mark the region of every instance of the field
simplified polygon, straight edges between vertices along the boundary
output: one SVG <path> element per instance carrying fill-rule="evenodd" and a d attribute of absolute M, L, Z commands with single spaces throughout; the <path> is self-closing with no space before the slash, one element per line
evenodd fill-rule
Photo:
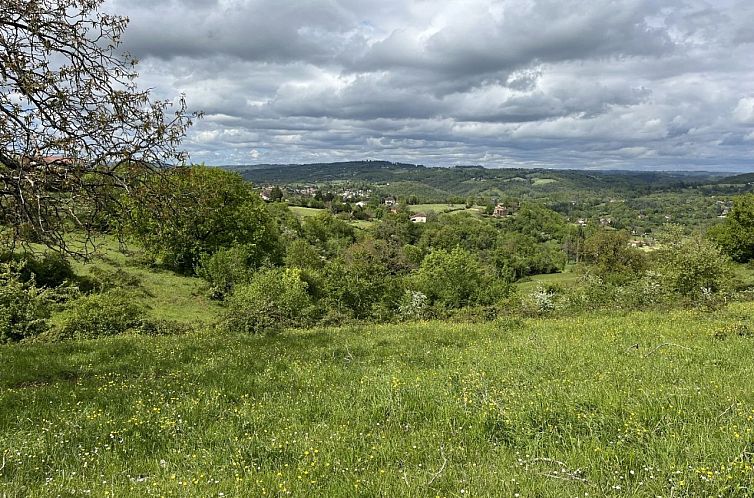
<path fill-rule="evenodd" d="M 440 213 L 454 211 L 465 210 L 466 208 L 465 204 L 447 204 L 442 203 L 438 204 L 423 204 L 409 205 L 407 206 L 410 212 L 415 213 L 426 213 L 431 212 Z"/>
<path fill-rule="evenodd" d="M 520 291 L 526 292 L 530 292 L 536 289 L 538 286 L 550 284 L 556 284 L 562 286 L 567 286 L 575 284 L 579 278 L 579 274 L 574 272 L 572 268 L 566 268 L 566 271 L 558 273 L 535 275 L 526 278 L 516 283 L 516 285 Z"/>
<path fill-rule="evenodd" d="M 750 330 L 754 305 L 745 302 L 713 315 L 694 312 L 607 314 L 555 319 L 502 320 L 485 324 L 425 323 L 290 331 L 274 336 L 221 335 L 210 331 L 182 337 L 122 337 L 79 342 L 0 346 L 0 495 L 9 496 L 745 496 L 754 494 L 754 340 Z"/>
<path fill-rule="evenodd" d="M 289 209 L 295 214 L 300 217 L 315 216 L 320 214 L 326 211 L 325 209 L 312 208 L 296 206 L 290 206 Z"/>

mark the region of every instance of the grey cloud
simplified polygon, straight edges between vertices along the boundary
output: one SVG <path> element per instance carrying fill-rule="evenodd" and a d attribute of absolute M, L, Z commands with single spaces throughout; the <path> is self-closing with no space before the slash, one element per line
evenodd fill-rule
<path fill-rule="evenodd" d="M 216 163 L 282 162 L 376 158 L 431 164 L 480 163 L 490 166 L 528 165 L 561 167 L 712 168 L 753 168 L 754 147 L 754 29 L 754 4 L 745 0 L 592 0 L 468 0 L 464 2 L 383 0 L 109 0 L 108 9 L 132 18 L 123 47 L 141 58 L 141 83 L 163 99 L 183 91 L 193 109 L 207 113 L 188 135 L 185 145 L 195 160 Z"/>

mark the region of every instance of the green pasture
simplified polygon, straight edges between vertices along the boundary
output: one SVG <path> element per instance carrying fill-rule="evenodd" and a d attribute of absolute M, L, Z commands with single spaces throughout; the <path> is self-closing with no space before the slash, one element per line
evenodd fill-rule
<path fill-rule="evenodd" d="M 754 305 L 746 302 L 716 313 L 693 312 L 601 314 L 555 319 L 503 319 L 485 324 L 415 323 L 289 331 L 271 337 L 205 332 L 187 336 L 124 337 L 65 343 L 0 346 L 0 496 L 445 496 L 751 496 L 754 491 L 754 340 L 751 321 Z"/>

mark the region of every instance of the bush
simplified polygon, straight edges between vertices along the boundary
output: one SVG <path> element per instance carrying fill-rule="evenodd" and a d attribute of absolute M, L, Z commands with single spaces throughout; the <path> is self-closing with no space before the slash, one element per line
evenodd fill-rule
<path fill-rule="evenodd" d="M 300 270 L 275 268 L 261 271 L 254 275 L 249 284 L 237 287 L 233 295 L 227 299 L 227 308 L 222 321 L 222 327 L 229 331 L 254 333 L 278 331 L 290 327 L 306 326 L 311 323 L 314 311 L 310 297 L 307 292 L 307 284 L 302 280 Z"/>
<path fill-rule="evenodd" d="M 33 279 L 36 287 L 41 287 L 54 288 L 63 285 L 67 282 L 75 282 L 77 278 L 69 261 L 61 254 L 49 252 L 42 255 L 41 258 L 31 254 L 23 254 L 6 252 L 0 255 L 0 262 L 5 262 L 24 263 L 18 266 L 19 270 L 19 277 L 22 282 L 28 282 Z"/>
<path fill-rule="evenodd" d="M 678 294 L 695 302 L 708 303 L 718 297 L 722 297 L 731 290 L 733 272 L 728 258 L 715 243 L 708 241 L 698 235 L 678 242 L 665 249 L 658 254 L 658 269 L 663 276 L 668 288 Z"/>
<path fill-rule="evenodd" d="M 0 344 L 18 341 L 35 336 L 45 331 L 48 326 L 46 320 L 49 316 L 49 291 L 36 287 L 33 275 L 29 280 L 22 280 L 23 263 L 0 263 Z"/>
<path fill-rule="evenodd" d="M 399 316 L 402 320 L 420 320 L 428 318 L 430 314 L 430 306 L 426 295 L 417 291 L 406 290 L 399 304 L 398 312 Z"/>
<path fill-rule="evenodd" d="M 210 283 L 212 297 L 216 299 L 222 299 L 233 292 L 235 286 L 249 282 L 254 272 L 254 251 L 244 245 L 236 245 L 229 248 L 220 249 L 216 253 L 202 257 L 198 275 Z"/>
<path fill-rule="evenodd" d="M 62 315 L 62 324 L 57 331 L 56 337 L 60 339 L 77 338 L 92 338 L 122 334 L 128 330 L 140 326 L 142 322 L 141 318 L 144 313 L 143 307 L 134 302 L 133 297 L 123 292 L 110 291 L 100 294 L 94 294 L 81 297 L 69 303 Z"/>
<path fill-rule="evenodd" d="M 476 256 L 457 246 L 451 253 L 441 249 L 432 252 L 424 258 L 419 269 L 413 277 L 413 285 L 426 296 L 433 305 L 452 309 L 474 304 L 491 304 L 496 302 L 508 292 L 508 285 L 492 277 L 492 273 L 483 267 Z"/>

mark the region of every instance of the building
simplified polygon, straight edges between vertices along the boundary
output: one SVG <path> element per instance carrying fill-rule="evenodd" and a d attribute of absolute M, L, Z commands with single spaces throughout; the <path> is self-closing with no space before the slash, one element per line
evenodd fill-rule
<path fill-rule="evenodd" d="M 500 204 L 497 204 L 494 209 L 492 215 L 495 217 L 504 217 L 508 215 L 509 214 L 509 210 L 507 207 Z"/>

